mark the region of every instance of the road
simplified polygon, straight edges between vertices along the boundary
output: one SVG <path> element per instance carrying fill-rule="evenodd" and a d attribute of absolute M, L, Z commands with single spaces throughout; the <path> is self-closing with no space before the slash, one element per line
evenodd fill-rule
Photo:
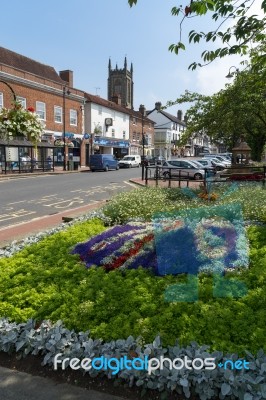
<path fill-rule="evenodd" d="M 136 168 L 132 169 L 121 169 L 117 171 L 99 172 L 85 172 L 69 174 L 31 176 L 24 178 L 20 178 L 0 181 L 0 228 L 31 220 L 41 216 L 52 215 L 64 211 L 105 200 L 120 192 L 131 190 L 134 186 L 128 182 L 130 178 L 139 178 L 141 174 L 141 168 Z"/>

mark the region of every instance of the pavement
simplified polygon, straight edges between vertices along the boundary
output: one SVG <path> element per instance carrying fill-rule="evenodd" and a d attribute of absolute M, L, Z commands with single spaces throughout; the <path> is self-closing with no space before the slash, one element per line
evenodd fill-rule
<path fill-rule="evenodd" d="M 124 397 L 120 397 L 97 391 L 85 389 L 67 384 L 57 383 L 49 379 L 31 375 L 27 373 L 0 367 L 0 399 L 3 400 L 60 400 L 121 400 L 126 398 Z"/>

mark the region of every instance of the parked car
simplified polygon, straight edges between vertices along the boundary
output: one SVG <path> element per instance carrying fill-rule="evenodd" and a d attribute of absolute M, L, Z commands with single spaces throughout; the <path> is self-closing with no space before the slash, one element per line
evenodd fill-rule
<path fill-rule="evenodd" d="M 232 158 L 232 153 L 228 152 L 226 153 L 219 153 L 219 156 L 222 156 L 228 158 L 230 161 Z"/>
<path fill-rule="evenodd" d="M 216 168 L 215 167 L 212 163 L 211 159 L 203 158 L 201 159 L 197 159 L 196 161 L 201 164 L 204 169 L 207 168 L 214 169 L 216 172 Z"/>
<path fill-rule="evenodd" d="M 198 180 L 200 180 L 204 178 L 205 173 L 204 169 L 199 167 L 191 161 L 189 160 L 184 160 L 180 159 L 178 160 L 169 160 L 164 162 L 162 166 L 162 172 L 161 172 L 165 178 L 169 177 L 170 175 L 174 177 L 175 176 L 186 177 Z"/>
<path fill-rule="evenodd" d="M 102 170 L 107 171 L 111 169 L 113 169 L 118 170 L 119 168 L 118 160 L 111 154 L 95 154 L 90 156 L 89 166 L 92 173 L 93 172 L 97 170 Z"/>
<path fill-rule="evenodd" d="M 124 156 L 123 159 L 119 161 L 119 167 L 131 168 L 134 167 L 139 167 L 141 163 L 141 157 L 138 155 L 126 155 L 128 156 Z"/>
<path fill-rule="evenodd" d="M 201 169 L 203 169 L 207 172 L 208 176 L 213 175 L 215 175 L 217 171 L 216 170 L 214 166 L 206 160 L 206 162 L 204 159 L 200 160 L 202 159 L 193 160 L 195 159 L 189 161 L 192 162 Z"/>
<path fill-rule="evenodd" d="M 150 165 L 163 165 L 163 163 L 167 160 L 164 157 L 160 156 L 154 156 L 156 157 L 152 157 L 150 161 Z"/>
<path fill-rule="evenodd" d="M 144 159 L 143 156 L 141 156 L 141 166 L 144 162 L 144 166 L 148 166 L 152 164 L 149 163 L 152 161 L 153 157 L 149 156 L 144 156 Z"/>
<path fill-rule="evenodd" d="M 164 161 L 166 161 L 167 160 L 163 157 L 159 156 L 153 156 L 155 157 L 149 156 L 144 156 L 144 165 L 147 166 L 162 165 Z M 143 158 L 143 156 L 141 156 L 141 161 Z M 142 165 L 142 160 L 141 163 Z"/>
<path fill-rule="evenodd" d="M 208 158 L 215 159 L 223 163 L 228 167 L 231 166 L 231 159 L 229 159 L 226 157 L 219 154 L 215 154 L 209 155 L 205 154 L 207 155 L 204 155 L 204 158 Z"/>
<path fill-rule="evenodd" d="M 219 160 L 215 158 L 211 158 L 213 159 L 210 159 L 211 164 L 215 167 L 216 171 L 221 171 L 225 169 L 226 169 L 226 167 L 225 163 L 224 163 Z"/>
<path fill-rule="evenodd" d="M 231 160 L 229 160 L 226 158 L 222 156 L 218 155 L 215 157 L 217 159 L 226 165 L 226 167 L 230 167 L 231 165 Z"/>

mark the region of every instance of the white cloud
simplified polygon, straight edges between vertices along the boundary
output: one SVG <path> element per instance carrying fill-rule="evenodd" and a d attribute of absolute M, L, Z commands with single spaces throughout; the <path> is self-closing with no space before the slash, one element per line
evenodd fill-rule
<path fill-rule="evenodd" d="M 197 76 L 196 83 L 197 91 L 203 94 L 212 94 L 224 88 L 225 84 L 231 81 L 224 77 L 227 75 L 229 70 L 231 66 L 234 66 L 240 70 L 240 71 L 246 67 L 240 64 L 243 60 L 248 60 L 248 56 L 242 57 L 237 55 L 233 56 L 228 56 L 224 58 L 218 59 L 208 65 L 197 70 Z M 264 12 L 261 8 L 261 0 L 255 0 L 247 13 L 248 16 L 253 15 L 257 15 L 259 19 L 265 16 Z M 234 26 L 235 20 L 230 18 L 222 27 L 223 31 L 230 27 L 232 28 Z M 219 47 L 219 43 L 215 41 L 213 48 Z M 221 42 L 221 48 L 223 45 Z M 232 73 L 234 70 L 232 68 Z"/>
<path fill-rule="evenodd" d="M 241 70 L 241 66 L 239 65 L 243 58 L 236 56 L 232 57 L 223 58 L 215 61 L 209 65 L 201 68 L 197 70 L 196 75 L 197 73 L 196 84 L 196 91 L 203 94 L 210 95 L 224 88 L 226 83 L 230 83 L 229 79 L 225 77 L 228 74 L 230 67 L 237 67 L 231 69 L 231 72 L 235 72 L 236 68 Z"/>

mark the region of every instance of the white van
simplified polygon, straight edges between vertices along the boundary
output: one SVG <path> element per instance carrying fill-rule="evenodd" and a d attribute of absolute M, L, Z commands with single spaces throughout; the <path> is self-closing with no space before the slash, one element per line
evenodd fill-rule
<path fill-rule="evenodd" d="M 125 155 L 123 159 L 119 161 L 119 167 L 121 168 L 125 167 L 129 168 L 134 167 L 139 167 L 141 163 L 141 159 L 140 155 L 127 155 L 126 157 Z"/>

